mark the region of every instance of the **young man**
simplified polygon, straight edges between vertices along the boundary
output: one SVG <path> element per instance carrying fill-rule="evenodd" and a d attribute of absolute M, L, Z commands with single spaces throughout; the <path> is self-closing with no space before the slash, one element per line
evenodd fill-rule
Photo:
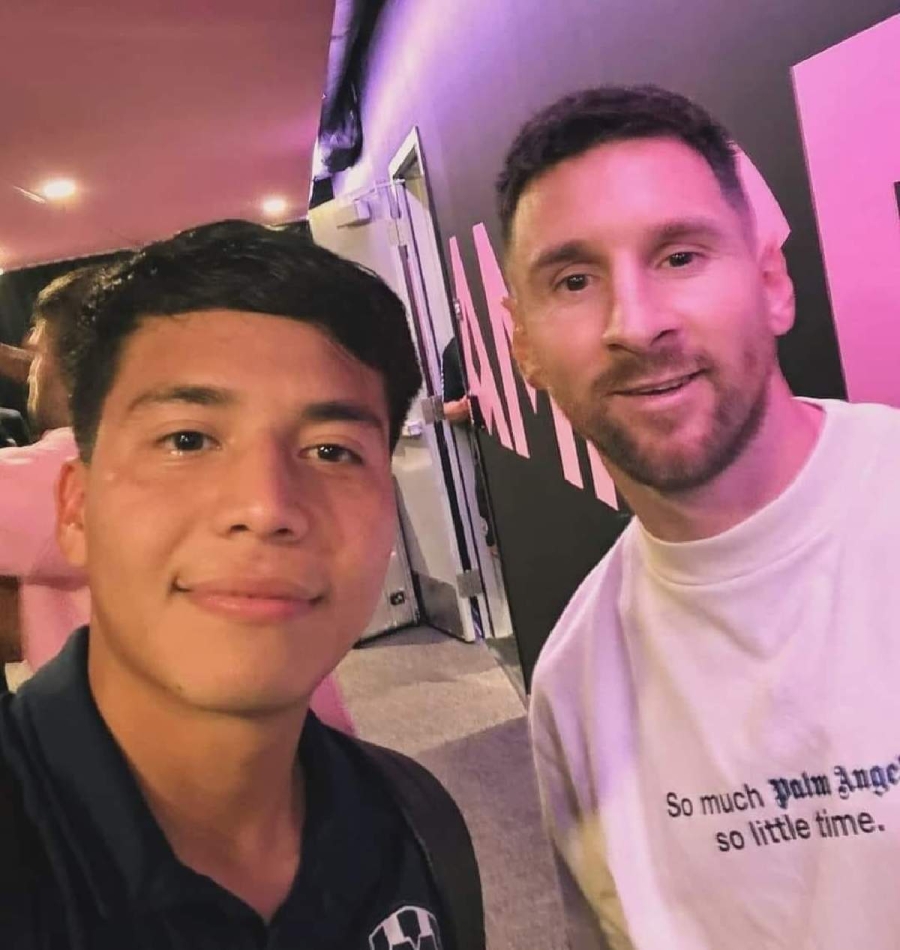
<path fill-rule="evenodd" d="M 18 658 L 27 661 L 15 672 L 18 680 L 54 657 L 72 632 L 90 620 L 90 596 L 84 571 L 66 561 L 56 541 L 55 485 L 64 462 L 78 455 L 68 406 L 72 384 L 61 356 L 77 347 L 78 320 L 85 299 L 103 270 L 97 266 L 81 267 L 56 278 L 39 293 L 34 304 L 32 329 L 25 344 L 32 359 L 27 377 L 29 418 L 41 438 L 37 443 L 0 455 L 0 581 L 0 633 L 7 644 L 19 643 Z M 354 727 L 334 677 L 328 675 L 315 690 L 310 706 L 325 723 L 353 735 Z"/>
<path fill-rule="evenodd" d="M 88 575 L 92 600 L 90 627 L 77 631 L 58 655 L 0 707 L 0 764 L 7 772 L 4 849 L 0 873 L 0 943 L 18 948 L 331 948 L 375 950 L 397 946 L 457 947 L 433 866 L 373 756 L 308 713 L 310 695 L 356 640 L 374 608 L 396 532 L 390 456 L 420 377 L 402 305 L 377 277 L 295 235 L 240 221 L 198 228 L 146 248 L 102 277 L 84 309 L 76 347 L 66 360 L 73 380 L 72 417 L 79 458 L 65 464 L 58 487 L 58 540 L 68 559 Z M 423 777 L 424 805 L 434 787 Z"/>
<path fill-rule="evenodd" d="M 895 946 L 900 920 L 894 877 L 900 866 L 900 767 L 893 725 L 898 716 L 900 589 L 892 577 L 900 510 L 893 501 L 900 472 L 900 415 L 889 408 L 793 398 L 777 363 L 776 338 L 790 328 L 794 315 L 793 289 L 779 248 L 759 238 L 726 132 L 698 106 L 657 88 L 600 88 L 566 97 L 526 124 L 510 151 L 499 184 L 517 359 L 528 381 L 550 392 L 576 428 L 596 446 L 636 517 L 611 551 L 581 585 L 546 645 L 535 672 L 531 716 L 536 762 L 546 818 L 558 854 L 573 948 L 701 949 Z"/>

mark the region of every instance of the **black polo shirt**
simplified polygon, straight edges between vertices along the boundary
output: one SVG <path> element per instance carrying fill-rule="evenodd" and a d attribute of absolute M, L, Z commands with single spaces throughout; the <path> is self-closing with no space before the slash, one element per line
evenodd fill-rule
<path fill-rule="evenodd" d="M 16 900 L 0 898 L 0 947 L 18 950 L 282 950 L 440 950 L 438 903 L 424 858 L 380 778 L 352 743 L 309 715 L 298 746 L 307 782 L 307 806 L 300 867 L 288 897 L 269 924 L 236 896 L 179 862 L 146 804 L 122 754 L 98 712 L 87 681 L 88 630 L 74 633 L 61 654 L 13 695 L 0 698 L 0 755 L 22 793 L 24 808 L 37 835 L 28 851 L 39 850 L 35 880 Z"/>

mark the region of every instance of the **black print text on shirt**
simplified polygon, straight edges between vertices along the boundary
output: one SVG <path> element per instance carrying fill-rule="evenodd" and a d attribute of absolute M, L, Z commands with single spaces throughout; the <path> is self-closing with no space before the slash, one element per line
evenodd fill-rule
<path fill-rule="evenodd" d="M 743 814 L 744 822 L 731 827 L 712 829 L 712 840 L 720 853 L 739 852 L 748 847 L 766 847 L 814 838 L 837 839 L 882 833 L 887 829 L 869 810 L 834 810 L 834 798 L 843 801 L 866 794 L 881 798 L 900 784 L 900 755 L 886 763 L 855 767 L 837 764 L 828 772 L 814 773 L 803 771 L 797 775 L 770 777 L 766 785 L 758 786 L 745 783 L 738 789 L 690 797 L 672 791 L 665 795 L 667 816 L 674 820 L 719 817 Z M 774 810 L 774 814 L 760 815 L 757 811 Z"/>

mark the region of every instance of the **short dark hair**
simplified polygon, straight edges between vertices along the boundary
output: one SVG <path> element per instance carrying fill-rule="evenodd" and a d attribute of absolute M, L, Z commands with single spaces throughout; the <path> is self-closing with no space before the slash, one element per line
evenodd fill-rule
<path fill-rule="evenodd" d="M 513 219 L 521 196 L 531 181 L 564 160 L 580 155 L 598 145 L 641 138 L 669 137 L 678 139 L 703 157 L 715 175 L 726 198 L 740 211 L 746 212 L 749 207 L 737 170 L 734 144 L 728 132 L 704 109 L 685 97 L 653 85 L 629 86 L 608 85 L 584 90 L 567 95 L 532 117 L 522 128 L 508 151 L 496 187 L 503 240 L 509 242 Z"/>
<path fill-rule="evenodd" d="M 114 382 L 123 345 L 145 320 L 197 311 L 230 310 L 282 316 L 306 323 L 324 332 L 350 354 L 382 375 L 389 412 L 391 449 L 396 443 L 412 400 L 421 387 L 421 375 L 402 302 L 376 274 L 315 244 L 309 236 L 291 228 L 272 228 L 246 221 L 230 220 L 197 227 L 152 244 L 103 272 L 84 308 L 78 346 L 67 357 L 74 384 L 71 405 L 75 435 L 82 461 L 90 460 L 105 400 Z"/>
<path fill-rule="evenodd" d="M 44 323 L 49 331 L 49 344 L 55 356 L 65 389 L 71 392 L 72 382 L 64 355 L 76 346 L 76 340 L 82 308 L 102 270 L 101 265 L 89 265 L 76 268 L 57 277 L 39 292 L 32 307 L 32 325 L 37 326 Z"/>

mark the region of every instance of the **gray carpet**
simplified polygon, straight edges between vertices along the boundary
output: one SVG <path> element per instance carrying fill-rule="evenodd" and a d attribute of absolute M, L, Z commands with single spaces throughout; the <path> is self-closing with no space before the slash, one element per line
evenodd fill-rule
<path fill-rule="evenodd" d="M 488 950 L 565 950 L 561 916 L 549 850 L 543 836 L 527 738 L 525 711 L 517 692 L 485 646 L 460 642 L 428 629 L 420 628 L 389 635 L 352 652 L 337 670 L 340 682 L 360 736 L 405 752 L 427 766 L 447 787 L 465 815 L 478 856 L 485 901 Z"/>

